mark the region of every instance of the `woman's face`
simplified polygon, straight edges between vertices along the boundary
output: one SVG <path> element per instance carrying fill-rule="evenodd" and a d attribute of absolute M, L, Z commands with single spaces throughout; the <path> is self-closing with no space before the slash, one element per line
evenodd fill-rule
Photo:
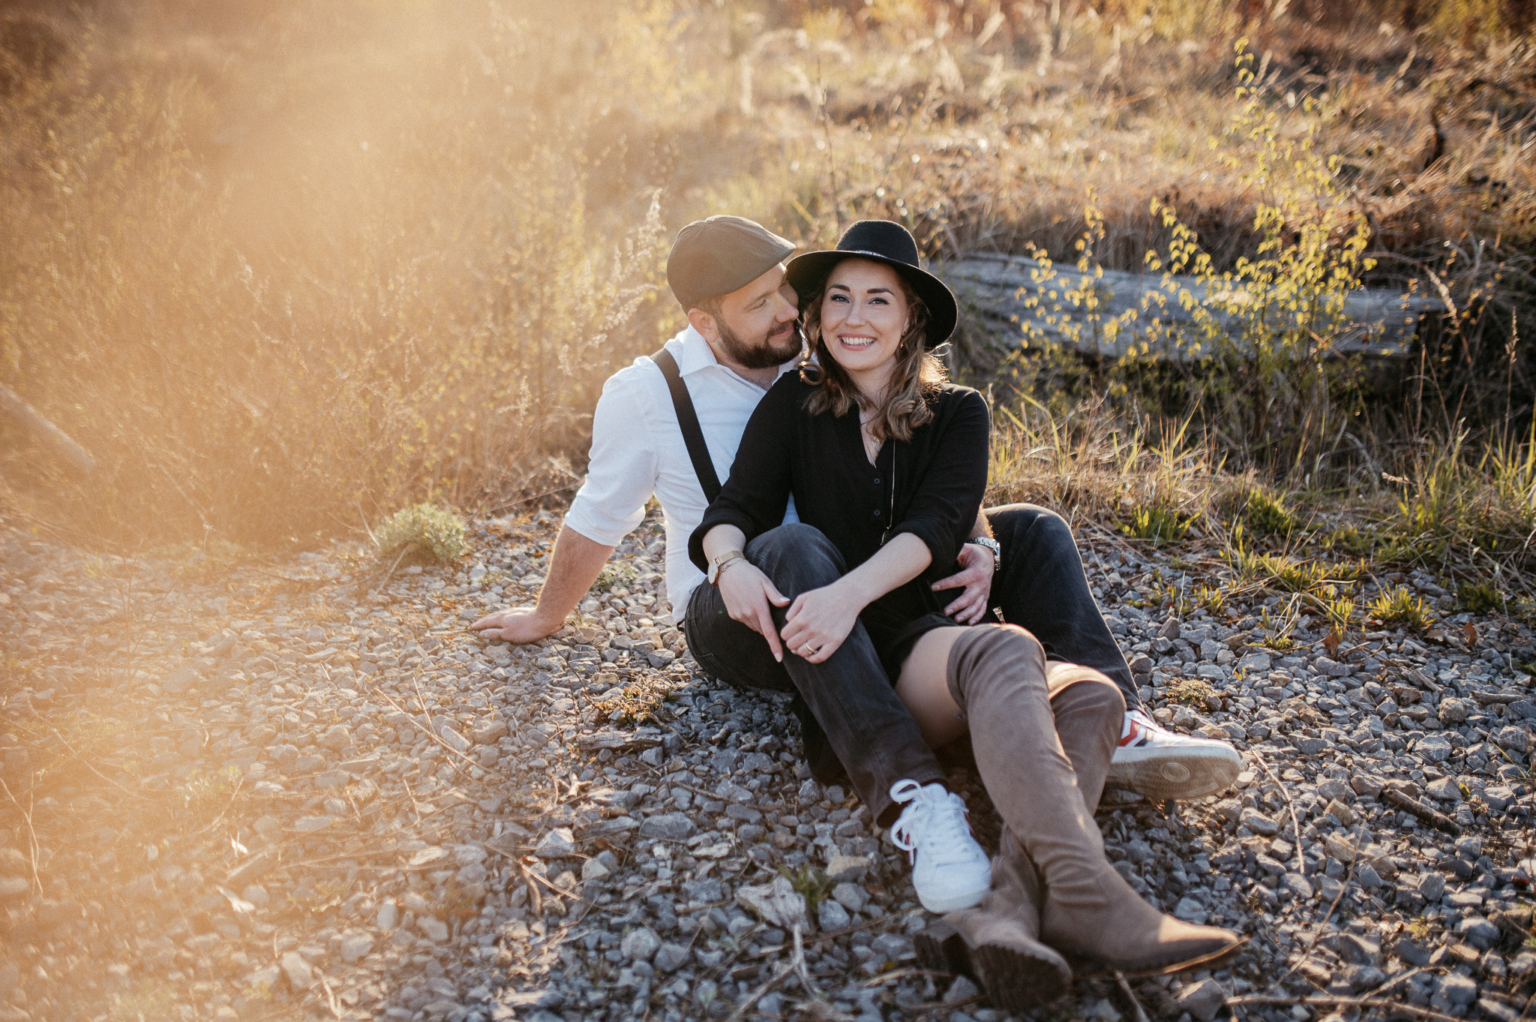
<path fill-rule="evenodd" d="M 902 284 L 895 270 L 885 264 L 858 258 L 848 258 L 837 264 L 830 275 L 821 302 L 821 337 L 825 349 L 850 375 L 856 377 L 875 371 L 887 371 L 894 362 L 908 320 L 908 304 Z"/>

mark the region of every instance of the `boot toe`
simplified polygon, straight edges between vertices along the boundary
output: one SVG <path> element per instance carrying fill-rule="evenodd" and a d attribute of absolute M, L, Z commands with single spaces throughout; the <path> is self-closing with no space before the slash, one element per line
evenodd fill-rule
<path fill-rule="evenodd" d="M 1155 943 L 1143 961 L 1122 963 L 1121 968 L 1128 972 L 1153 971 L 1163 973 L 1180 971 L 1213 961 L 1226 955 L 1244 943 L 1244 939 L 1234 932 L 1222 928 L 1189 924 L 1164 914 Z"/>

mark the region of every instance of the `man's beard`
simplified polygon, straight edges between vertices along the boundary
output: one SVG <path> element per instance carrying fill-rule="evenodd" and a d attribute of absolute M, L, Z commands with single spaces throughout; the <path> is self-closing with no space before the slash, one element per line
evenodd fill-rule
<path fill-rule="evenodd" d="M 777 344 L 766 342 L 763 346 L 754 347 L 743 342 L 724 322 L 722 317 L 715 317 L 720 344 L 731 361 L 746 369 L 761 369 L 776 368 L 800 354 L 802 348 L 798 329 L 791 323 L 782 341 Z"/>

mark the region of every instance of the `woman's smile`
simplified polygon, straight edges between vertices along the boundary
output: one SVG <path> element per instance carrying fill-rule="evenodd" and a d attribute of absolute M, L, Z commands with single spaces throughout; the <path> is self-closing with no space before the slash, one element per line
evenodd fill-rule
<path fill-rule="evenodd" d="M 896 272 L 886 264 L 854 257 L 841 261 L 829 275 L 821 306 L 821 332 L 830 354 L 849 374 L 861 391 L 872 398 L 881 391 L 893 366 L 908 319 L 906 292 Z"/>

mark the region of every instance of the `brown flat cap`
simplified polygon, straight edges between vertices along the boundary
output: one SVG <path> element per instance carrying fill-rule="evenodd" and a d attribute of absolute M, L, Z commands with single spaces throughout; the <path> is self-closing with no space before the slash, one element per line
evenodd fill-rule
<path fill-rule="evenodd" d="M 731 215 L 718 215 L 688 224 L 678 233 L 667 263 L 667 279 L 675 297 L 686 310 L 701 302 L 727 294 L 748 284 L 790 255 L 797 246 L 753 221 Z"/>

